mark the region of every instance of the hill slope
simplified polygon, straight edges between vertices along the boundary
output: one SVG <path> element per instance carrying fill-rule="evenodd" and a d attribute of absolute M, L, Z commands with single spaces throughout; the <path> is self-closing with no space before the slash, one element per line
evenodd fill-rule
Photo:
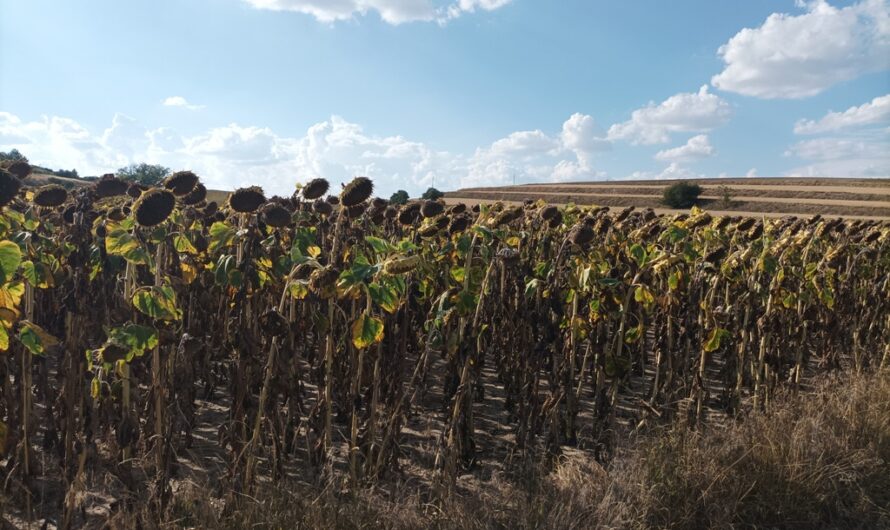
<path fill-rule="evenodd" d="M 703 188 L 700 205 L 712 212 L 732 214 L 763 214 L 769 216 L 794 214 L 803 215 L 819 214 L 833 216 L 890 219 L 890 179 L 764 178 L 738 179 L 704 179 L 692 180 Z M 446 193 L 447 202 L 481 202 L 502 201 L 519 202 L 529 199 L 541 199 L 554 204 L 578 204 L 623 207 L 629 206 L 650 207 L 666 212 L 674 211 L 663 206 L 660 200 L 663 189 L 676 181 L 648 181 L 581 182 L 469 188 Z"/>

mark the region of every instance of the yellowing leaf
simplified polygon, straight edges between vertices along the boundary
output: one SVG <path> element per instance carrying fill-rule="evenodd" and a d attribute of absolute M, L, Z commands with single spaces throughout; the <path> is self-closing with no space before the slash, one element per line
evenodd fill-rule
<path fill-rule="evenodd" d="M 196 279 L 198 271 L 196 266 L 192 264 L 185 261 L 180 261 L 180 267 L 182 274 L 183 281 L 187 284 L 190 284 Z"/>
<path fill-rule="evenodd" d="M 214 222 L 209 231 L 210 238 L 209 239 L 208 250 L 212 253 L 216 251 L 217 249 L 231 245 L 235 242 L 236 237 L 236 233 L 234 229 L 228 225 L 222 222 Z"/>
<path fill-rule="evenodd" d="M 18 312 L 18 307 L 20 304 L 25 291 L 25 287 L 23 282 L 16 282 L 14 283 L 10 283 L 0 286 L 0 308 L 6 308 Z"/>
<path fill-rule="evenodd" d="M 8 240 L 4 240 L 0 242 L 0 281 L 7 281 L 12 279 L 22 260 L 22 255 L 21 250 L 17 244 Z"/>
<path fill-rule="evenodd" d="M 106 252 L 111 255 L 123 256 L 139 247 L 139 243 L 133 234 L 117 225 L 106 226 L 107 232 L 105 239 Z"/>
<path fill-rule="evenodd" d="M 309 293 L 308 283 L 304 281 L 293 281 L 288 284 L 288 291 L 291 296 L 296 299 L 299 300 L 303 299 L 307 297 Z"/>
<path fill-rule="evenodd" d="M 24 319 L 19 330 L 18 338 L 26 348 L 34 355 L 43 355 L 47 349 L 58 344 L 58 340 L 38 325 Z"/>
<path fill-rule="evenodd" d="M 705 344 L 703 345 L 704 351 L 709 353 L 715 351 L 720 348 L 723 340 L 730 338 L 730 333 L 726 330 L 718 327 L 718 328 L 713 329 Z"/>
<path fill-rule="evenodd" d="M 177 308 L 176 303 L 175 294 L 172 288 L 168 286 L 154 286 L 140 288 L 133 296 L 133 304 L 139 311 L 155 319 L 169 321 L 181 319 L 182 315 L 181 311 Z"/>
<path fill-rule="evenodd" d="M 639 341 L 642 336 L 643 332 L 643 328 L 642 324 L 631 328 L 626 331 L 624 339 L 626 343 L 631 344 Z"/>
<path fill-rule="evenodd" d="M 191 241 L 186 235 L 182 234 L 177 234 L 173 239 L 174 247 L 178 253 L 193 254 L 198 254 L 198 252 Z"/>
<path fill-rule="evenodd" d="M 384 334 L 384 323 L 379 319 L 364 313 L 355 321 L 352 327 L 352 333 L 353 343 L 357 349 L 365 348 L 382 341 Z"/>

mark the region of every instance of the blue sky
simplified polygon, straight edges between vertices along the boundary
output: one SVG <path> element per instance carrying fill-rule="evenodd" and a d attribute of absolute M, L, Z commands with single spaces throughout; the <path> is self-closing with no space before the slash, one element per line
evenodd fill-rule
<path fill-rule="evenodd" d="M 16 147 L 36 163 L 95 175 L 141 160 L 198 171 L 211 186 L 228 189 L 258 182 L 271 193 L 290 194 L 295 183 L 320 175 L 341 183 L 360 173 L 373 177 L 382 195 L 403 187 L 413 194 L 433 184 L 442 189 L 521 182 L 755 175 L 890 176 L 890 11 L 887 0 L 836 1 L 594 0 L 163 0 L 144 2 L 109 0 L 0 0 L 0 151 Z"/>

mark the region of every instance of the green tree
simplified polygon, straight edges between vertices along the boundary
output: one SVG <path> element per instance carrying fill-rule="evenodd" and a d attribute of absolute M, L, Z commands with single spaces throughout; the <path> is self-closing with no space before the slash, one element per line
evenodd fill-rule
<path fill-rule="evenodd" d="M 444 193 L 435 188 L 431 187 L 427 189 L 428 190 L 422 194 L 422 199 L 427 200 L 436 200 L 440 198 L 444 197 Z"/>
<path fill-rule="evenodd" d="M 408 193 L 404 190 L 399 190 L 393 194 L 390 198 L 390 203 L 397 204 L 401 205 L 406 204 L 409 199 Z"/>
<path fill-rule="evenodd" d="M 12 149 L 11 151 L 7 152 L 0 152 L 0 161 L 22 161 L 28 163 L 28 159 L 23 155 L 16 149 Z"/>
<path fill-rule="evenodd" d="M 117 172 L 117 176 L 124 180 L 130 181 L 149 186 L 157 185 L 170 173 L 170 169 L 161 165 L 142 163 L 138 164 L 134 164 L 121 168 Z"/>
<path fill-rule="evenodd" d="M 685 182 L 678 182 L 664 189 L 663 194 L 663 203 L 672 208 L 688 208 L 695 205 L 699 196 L 702 192 L 701 188 L 698 184 Z"/>

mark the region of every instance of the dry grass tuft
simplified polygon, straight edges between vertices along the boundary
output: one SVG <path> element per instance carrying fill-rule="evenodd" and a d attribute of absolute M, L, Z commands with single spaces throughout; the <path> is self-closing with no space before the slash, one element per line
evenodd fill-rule
<path fill-rule="evenodd" d="M 577 528 L 890 528 L 890 377 L 885 373 L 859 376 L 839 376 L 800 396 L 786 395 L 778 397 L 769 413 L 753 415 L 728 425 L 697 432 L 679 425 L 627 439 L 607 468 L 577 454 L 562 457 L 549 472 L 540 468 L 530 469 L 520 477 L 508 477 L 495 473 L 491 479 L 469 485 L 461 479 L 458 492 L 448 495 L 434 493 L 436 489 L 398 484 L 390 491 L 374 489 L 343 492 L 331 485 L 315 488 L 305 485 L 267 486 L 256 499 L 245 499 L 234 509 L 225 509 L 218 501 L 205 498 L 201 489 L 177 496 L 174 518 L 179 526 L 209 528 L 425 528 L 458 529 L 513 528 Z"/>

